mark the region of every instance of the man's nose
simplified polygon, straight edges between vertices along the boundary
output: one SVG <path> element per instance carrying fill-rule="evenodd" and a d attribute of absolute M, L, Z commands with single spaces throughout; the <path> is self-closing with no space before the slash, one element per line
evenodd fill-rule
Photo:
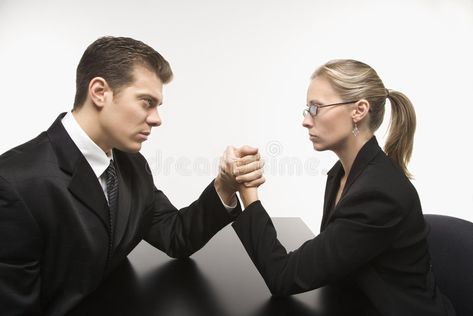
<path fill-rule="evenodd" d="M 147 123 L 151 126 L 156 127 L 161 125 L 162 123 L 161 118 L 158 111 L 157 107 L 153 109 L 152 109 L 147 118 Z"/>

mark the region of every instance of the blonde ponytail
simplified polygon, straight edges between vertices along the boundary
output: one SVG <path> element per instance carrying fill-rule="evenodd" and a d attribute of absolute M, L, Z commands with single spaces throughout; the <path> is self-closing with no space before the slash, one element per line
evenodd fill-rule
<path fill-rule="evenodd" d="M 388 95 L 391 105 L 391 120 L 389 126 L 389 134 L 384 149 L 386 153 L 398 166 L 405 174 L 407 177 L 412 178 L 412 174 L 408 171 L 407 166 L 412 154 L 415 129 L 416 129 L 416 115 L 412 104 L 408 98 L 403 93 L 392 90 L 388 90 Z"/>

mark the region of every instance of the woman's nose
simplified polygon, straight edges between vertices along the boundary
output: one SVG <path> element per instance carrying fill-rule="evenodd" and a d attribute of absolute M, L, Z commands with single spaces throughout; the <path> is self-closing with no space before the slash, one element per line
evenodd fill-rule
<path fill-rule="evenodd" d="M 314 123 L 313 121 L 313 117 L 309 114 L 306 114 L 304 117 L 304 118 L 302 122 L 302 126 L 309 129 L 309 128 L 313 127 Z"/>

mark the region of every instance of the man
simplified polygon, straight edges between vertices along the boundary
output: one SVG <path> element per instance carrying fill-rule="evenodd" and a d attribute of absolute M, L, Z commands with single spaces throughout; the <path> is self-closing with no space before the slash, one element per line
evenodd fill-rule
<path fill-rule="evenodd" d="M 155 188 L 147 163 L 139 152 L 141 145 L 149 136 L 152 128 L 161 125 L 157 107 L 162 103 L 162 86 L 172 80 L 172 71 L 167 61 L 148 45 L 130 38 L 104 37 L 91 44 L 84 53 L 77 69 L 77 88 L 73 111 L 60 115 L 48 130 L 32 140 L 9 151 L 0 156 L 0 315 L 63 315 L 97 287 L 102 281 L 130 252 L 143 239 L 174 258 L 187 257 L 199 249 L 218 231 L 233 220 L 241 210 L 235 195 L 237 184 L 230 172 L 231 159 L 224 161 L 218 176 L 191 205 L 178 211 L 161 191 Z M 260 167 L 256 149 L 246 147 L 235 151 L 236 156 L 248 156 L 246 161 Z M 242 181 L 256 185 L 264 181 L 258 168 L 252 168 L 241 177 Z"/>

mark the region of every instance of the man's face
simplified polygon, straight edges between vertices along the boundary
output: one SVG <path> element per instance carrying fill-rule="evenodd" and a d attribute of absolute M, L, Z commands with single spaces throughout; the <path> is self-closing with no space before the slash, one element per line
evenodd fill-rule
<path fill-rule="evenodd" d="M 152 127 L 161 125 L 161 120 L 158 113 L 158 107 L 162 102 L 162 91 L 163 83 L 155 73 L 142 66 L 135 66 L 133 73 L 134 81 L 126 87 L 121 88 L 119 92 L 113 95 L 100 111 L 99 122 L 103 135 L 102 140 L 106 148 L 115 148 L 127 152 L 138 152 L 141 148 L 142 143 L 146 140 L 150 134 Z"/>

